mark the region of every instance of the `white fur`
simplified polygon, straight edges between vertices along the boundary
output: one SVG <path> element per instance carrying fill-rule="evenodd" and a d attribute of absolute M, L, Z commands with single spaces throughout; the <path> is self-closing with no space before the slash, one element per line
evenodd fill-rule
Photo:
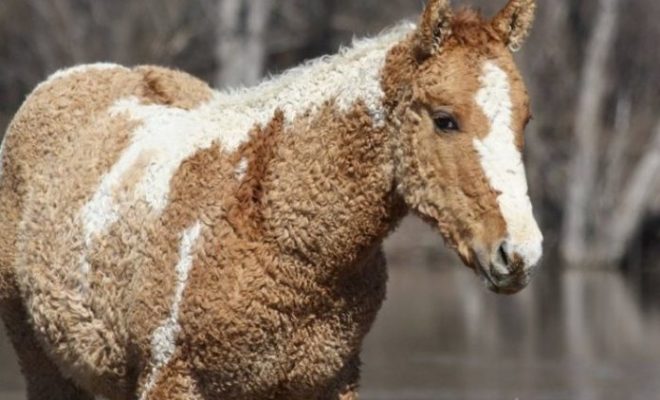
<path fill-rule="evenodd" d="M 154 386 L 159 376 L 161 369 L 169 363 L 176 349 L 176 338 L 181 328 L 178 320 L 180 307 L 184 291 L 193 262 L 193 248 L 199 237 L 201 230 L 201 224 L 198 222 L 183 233 L 181 239 L 179 251 L 179 261 L 175 268 L 176 274 L 176 284 L 169 317 L 156 329 L 152 337 L 151 344 L 151 369 L 142 393 L 139 399 L 145 399 Z"/>
<path fill-rule="evenodd" d="M 239 162 L 235 169 L 235 175 L 237 179 L 237 180 L 241 181 L 244 177 L 247 172 L 248 166 L 248 162 L 246 158 L 242 158 Z"/>
<path fill-rule="evenodd" d="M 102 233 L 119 218 L 119 207 L 112 190 L 119 185 L 127 172 L 134 167 L 140 157 L 149 157 L 149 163 L 135 190 L 135 200 L 145 200 L 158 214 L 167 206 L 171 179 L 183 160 L 218 141 L 225 152 L 231 153 L 247 140 L 250 130 L 256 125 L 264 126 L 272 119 L 276 110 L 281 109 L 287 123 L 308 112 L 315 113 L 328 101 L 334 99 L 340 111 L 346 111 L 359 100 L 364 101 L 377 124 L 384 124 L 383 93 L 380 83 L 380 73 L 389 49 L 415 28 L 413 24 L 403 24 L 381 36 L 356 42 L 352 48 L 342 50 L 338 55 L 322 58 L 293 69 L 279 77 L 267 81 L 254 88 L 248 88 L 226 93 L 216 92 L 211 100 L 198 108 L 190 111 L 165 106 L 140 104 L 137 98 L 122 99 L 109 109 L 112 115 L 125 115 L 141 123 L 134 133 L 130 144 L 118 161 L 104 177 L 93 198 L 81 209 L 87 248 L 95 236 Z"/>
<path fill-rule="evenodd" d="M 481 164 L 492 188 L 501 193 L 497 198 L 500 210 L 507 224 L 509 237 L 505 244 L 507 252 L 520 254 L 527 266 L 534 266 L 539 260 L 542 253 L 542 235 L 534 218 L 530 201 L 522 156 L 515 144 L 515 136 L 511 127 L 512 123 L 513 106 L 510 93 L 511 88 L 507 74 L 493 62 L 488 61 L 483 68 L 483 74 L 480 79 L 482 86 L 476 95 L 476 100 L 491 124 L 489 133 L 483 140 L 475 139 L 474 145 L 481 158 Z"/>

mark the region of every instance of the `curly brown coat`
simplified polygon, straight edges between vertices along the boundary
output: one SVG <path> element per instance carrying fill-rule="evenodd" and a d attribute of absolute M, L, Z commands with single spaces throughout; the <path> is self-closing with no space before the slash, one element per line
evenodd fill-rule
<path fill-rule="evenodd" d="M 35 90 L 14 118 L 2 149 L 0 182 L 0 310 L 21 361 L 30 399 L 85 399 L 101 396 L 108 399 L 357 399 L 360 347 L 384 299 L 387 276 L 381 243 L 410 209 L 431 222 L 475 271 L 499 257 L 504 237 L 513 242 L 509 259 L 493 261 L 485 275 L 495 291 L 514 292 L 525 286 L 534 263 L 523 250 L 541 244 L 530 210 L 519 211 L 530 236 L 518 243 L 499 190 L 475 147 L 490 136 L 494 122 L 473 99 L 484 83 L 484 65 L 490 65 L 506 84 L 511 151 L 522 148 L 522 133 L 529 110 L 525 89 L 507 47 L 518 47 L 531 25 L 534 1 L 514 0 L 491 22 L 468 10 L 454 15 L 445 0 L 430 0 L 419 26 L 403 25 L 389 33 L 254 89 L 226 96 L 187 74 L 158 67 L 125 68 L 113 65 L 82 66 L 57 74 Z M 438 132 L 437 113 L 460 120 L 461 136 Z M 493 275 L 505 267 L 510 269 L 508 276 Z"/>

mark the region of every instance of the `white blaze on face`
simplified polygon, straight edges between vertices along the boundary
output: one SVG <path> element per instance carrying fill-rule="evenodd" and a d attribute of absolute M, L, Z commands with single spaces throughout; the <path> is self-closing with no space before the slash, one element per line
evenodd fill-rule
<path fill-rule="evenodd" d="M 527 266 L 533 266 L 538 262 L 542 254 L 542 235 L 534 218 L 521 154 L 515 143 L 515 134 L 512 129 L 513 106 L 510 93 L 511 89 L 507 73 L 493 62 L 485 62 L 480 80 L 482 85 L 475 98 L 477 104 L 482 110 L 490 123 L 490 133 L 483 139 L 474 139 L 474 145 L 480 156 L 481 165 L 493 189 L 500 193 L 497 199 L 503 217 L 506 222 L 509 236 L 505 245 L 507 251 L 521 256 Z"/>

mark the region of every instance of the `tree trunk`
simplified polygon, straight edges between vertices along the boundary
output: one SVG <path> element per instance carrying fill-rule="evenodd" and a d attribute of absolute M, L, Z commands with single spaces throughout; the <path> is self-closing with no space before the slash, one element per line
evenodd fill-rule
<path fill-rule="evenodd" d="M 600 0 L 599 9 L 595 27 L 588 43 L 580 88 L 574 130 L 576 141 L 576 148 L 568 178 L 569 186 L 564 218 L 561 245 L 562 256 L 570 265 L 579 265 L 587 261 L 590 247 L 589 220 L 597 174 L 599 141 L 599 136 L 602 126 L 600 115 L 605 98 L 608 83 L 607 62 L 612 49 L 618 22 L 617 11 L 619 0 Z"/>
<path fill-rule="evenodd" d="M 629 183 L 624 189 L 622 198 L 617 207 L 608 219 L 609 223 L 605 231 L 607 235 L 605 240 L 601 242 L 603 247 L 600 252 L 606 262 L 617 262 L 622 258 L 642 221 L 643 217 L 648 210 L 653 195 L 657 193 L 660 185 L 660 178 L 658 174 L 660 170 L 660 120 L 656 127 L 650 144 L 630 178 Z"/>
<path fill-rule="evenodd" d="M 232 87 L 252 85 L 258 82 L 262 77 L 266 56 L 265 33 L 274 4 L 274 0 L 218 0 L 217 7 L 218 19 L 217 30 L 216 59 L 219 67 L 216 77 L 216 83 L 217 87 L 228 86 Z"/>

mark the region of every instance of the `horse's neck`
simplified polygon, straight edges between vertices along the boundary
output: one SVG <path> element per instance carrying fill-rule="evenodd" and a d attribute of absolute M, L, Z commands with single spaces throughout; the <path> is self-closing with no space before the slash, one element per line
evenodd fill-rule
<path fill-rule="evenodd" d="M 275 242 L 285 253 L 298 255 L 314 265 L 346 265 L 356 261 L 367 250 L 380 242 L 398 220 L 403 210 L 394 192 L 392 158 L 387 127 L 376 125 L 364 103 L 358 103 L 345 114 L 338 113 L 332 104 L 328 104 L 309 120 L 294 124 L 289 132 L 276 124 L 267 129 L 276 149 L 271 156 L 261 181 L 263 197 L 261 201 L 264 231 L 267 240 Z"/>
<path fill-rule="evenodd" d="M 314 61 L 254 88 L 221 95 L 219 100 L 244 120 L 249 116 L 260 126 L 243 149 L 243 166 L 247 165 L 245 181 L 255 185 L 244 185 L 247 191 L 241 196 L 247 200 L 257 198 L 259 206 L 252 219 L 259 219 L 266 239 L 276 243 L 285 254 L 294 254 L 308 262 L 319 265 L 347 265 L 355 262 L 383 239 L 403 211 L 393 193 L 393 173 L 390 140 L 381 75 L 390 49 L 403 39 L 413 27 L 409 24 L 400 26 L 375 38 L 361 41 L 333 56 Z"/>
<path fill-rule="evenodd" d="M 313 61 L 252 88 L 217 95 L 222 122 L 232 120 L 226 136 L 236 137 L 232 130 L 247 131 L 240 123 L 251 120 L 257 127 L 240 152 L 242 159 L 238 164 L 239 176 L 255 185 L 244 185 L 245 191 L 240 197 L 248 203 L 257 197 L 259 205 L 248 220 L 259 220 L 264 234 L 286 252 L 297 254 L 316 264 L 350 263 L 365 249 L 379 242 L 391 227 L 395 207 L 392 198 L 392 167 L 381 74 L 391 48 L 406 37 L 413 28 L 412 24 L 403 24 L 375 38 L 360 41 L 336 55 Z"/>

